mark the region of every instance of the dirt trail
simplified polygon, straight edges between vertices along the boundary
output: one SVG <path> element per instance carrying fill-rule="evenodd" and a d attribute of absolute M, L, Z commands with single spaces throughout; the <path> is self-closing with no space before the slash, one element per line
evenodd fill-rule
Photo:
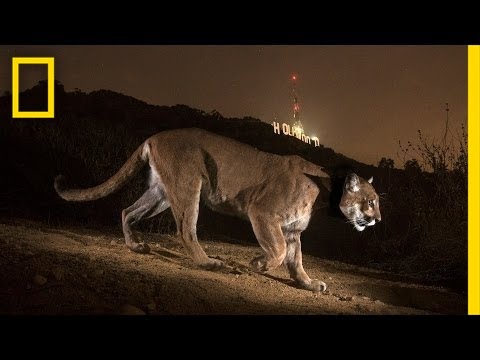
<path fill-rule="evenodd" d="M 179 242 L 174 237 L 151 234 L 142 236 L 152 249 L 151 255 L 140 255 L 128 251 L 124 244 L 122 234 L 111 230 L 90 230 L 74 228 L 52 229 L 40 223 L 31 222 L 25 225 L 8 221 L 0 224 L 0 314 L 232 314 L 435 314 L 466 314 L 466 296 L 441 288 L 400 282 L 387 273 L 353 266 L 304 255 L 304 266 L 309 276 L 325 281 L 329 287 L 326 293 L 318 294 L 295 288 L 289 280 L 287 270 L 283 267 L 264 275 L 253 273 L 247 267 L 249 261 L 260 253 L 259 246 L 234 244 L 215 241 L 200 240 L 209 255 L 225 261 L 230 267 L 221 272 L 213 272 L 197 269 L 184 252 Z"/>

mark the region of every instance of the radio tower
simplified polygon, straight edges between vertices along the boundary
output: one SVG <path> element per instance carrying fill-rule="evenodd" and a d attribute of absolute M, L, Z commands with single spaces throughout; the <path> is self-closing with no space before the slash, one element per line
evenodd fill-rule
<path fill-rule="evenodd" d="M 301 135 L 304 134 L 304 130 L 302 122 L 300 120 L 300 111 L 298 102 L 298 98 L 296 89 L 296 85 L 297 75 L 293 74 L 291 80 L 292 80 L 293 102 L 293 128 L 292 126 L 293 132 L 297 134 L 295 135 L 299 138 L 301 138 Z"/>

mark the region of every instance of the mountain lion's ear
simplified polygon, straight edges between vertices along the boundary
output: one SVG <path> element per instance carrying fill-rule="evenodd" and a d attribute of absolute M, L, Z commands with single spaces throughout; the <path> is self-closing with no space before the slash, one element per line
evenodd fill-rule
<path fill-rule="evenodd" d="M 345 186 L 345 189 L 351 192 L 356 192 L 360 190 L 359 185 L 360 181 L 358 176 L 354 173 L 350 173 L 346 178 L 344 188 Z"/>
<path fill-rule="evenodd" d="M 368 183 L 372 184 L 373 180 L 373 175 L 372 177 L 368 179 Z"/>

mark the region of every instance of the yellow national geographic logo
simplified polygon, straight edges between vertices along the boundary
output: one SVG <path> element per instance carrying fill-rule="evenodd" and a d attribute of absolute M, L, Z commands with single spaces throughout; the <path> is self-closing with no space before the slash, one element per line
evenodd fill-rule
<path fill-rule="evenodd" d="M 14 57 L 12 60 L 12 118 L 54 118 L 54 57 Z M 19 66 L 24 64 L 33 65 L 47 65 L 48 73 L 47 77 L 48 85 L 47 91 L 48 95 L 48 104 L 47 111 L 19 111 Z"/>

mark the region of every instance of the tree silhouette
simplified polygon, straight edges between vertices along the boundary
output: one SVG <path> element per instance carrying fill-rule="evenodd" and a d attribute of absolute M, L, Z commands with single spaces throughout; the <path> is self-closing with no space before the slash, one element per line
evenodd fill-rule
<path fill-rule="evenodd" d="M 382 157 L 378 165 L 379 168 L 389 169 L 393 169 L 394 167 L 394 160 L 389 158 Z"/>
<path fill-rule="evenodd" d="M 416 159 L 410 159 L 412 160 L 407 160 L 404 165 L 404 168 L 407 173 L 414 174 L 418 174 L 422 171 L 420 165 Z"/>

